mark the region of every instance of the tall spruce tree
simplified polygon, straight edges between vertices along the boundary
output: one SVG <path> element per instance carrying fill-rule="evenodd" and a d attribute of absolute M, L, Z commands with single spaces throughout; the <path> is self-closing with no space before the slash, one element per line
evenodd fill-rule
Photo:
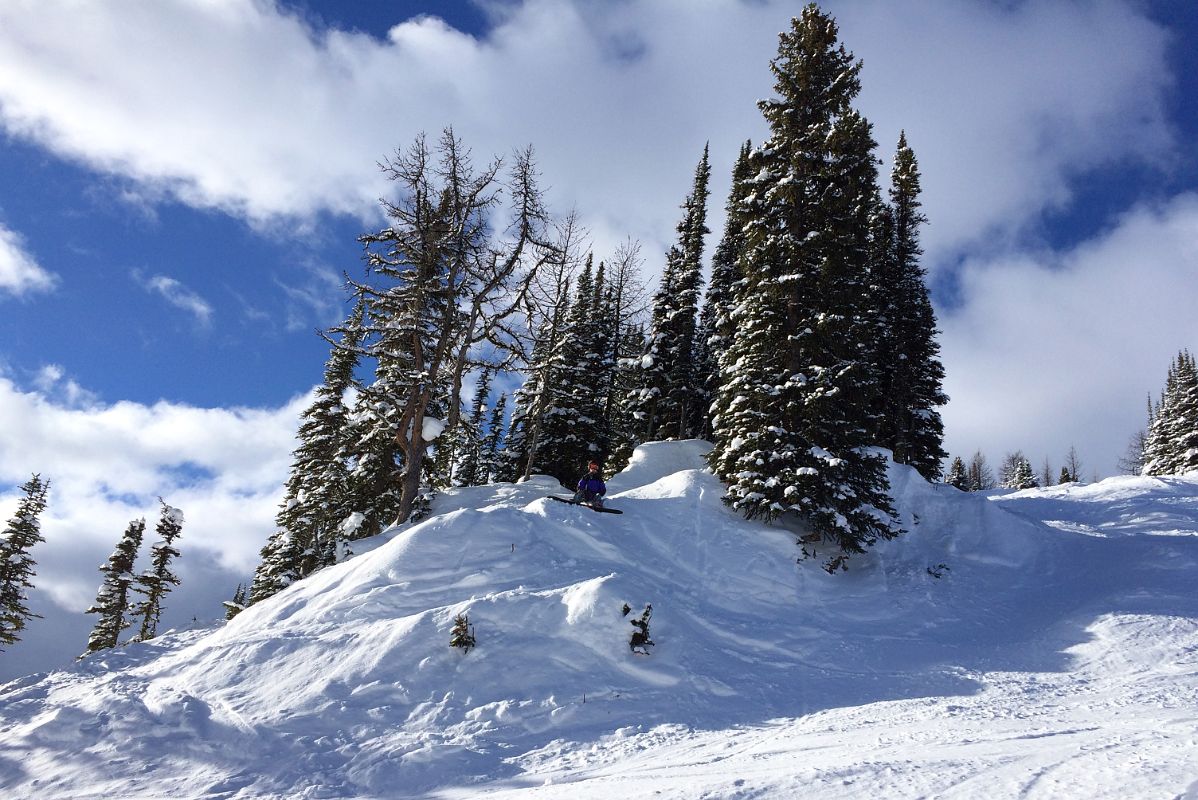
<path fill-rule="evenodd" d="M 119 644 L 120 635 L 131 623 L 129 616 L 130 590 L 136 580 L 133 571 L 144 534 L 146 523 L 143 518 L 131 521 L 105 565 L 99 568 L 104 577 L 94 602 L 84 613 L 99 615 L 98 619 L 90 635 L 84 655 L 115 647 Z"/>
<path fill-rule="evenodd" d="M 171 569 L 171 561 L 181 554 L 173 544 L 181 534 L 184 518 L 182 510 L 169 506 L 160 497 L 161 511 L 156 529 L 159 539 L 151 549 L 151 567 L 136 578 L 133 589 L 145 598 L 132 606 L 130 617 L 141 617 L 140 628 L 135 640 L 146 641 L 155 637 L 161 617 L 163 600 L 172 588 L 179 585 L 179 579 Z"/>
<path fill-rule="evenodd" d="M 946 475 L 944 481 L 947 484 L 963 491 L 969 490 L 969 480 L 964 462 L 960 456 L 954 458 Z"/>
<path fill-rule="evenodd" d="M 606 332 L 601 319 L 604 276 L 602 270 L 596 272 L 589 257 L 576 283 L 575 296 L 555 346 L 549 391 L 549 401 L 543 423 L 543 431 L 535 464 L 536 471 L 550 475 L 571 486 L 591 459 L 603 460 L 608 448 L 608 433 L 603 405 L 605 396 L 603 385 L 613 368 Z"/>
<path fill-rule="evenodd" d="M 860 63 L 839 43 L 836 23 L 811 3 L 780 38 L 779 56 L 771 63 L 778 97 L 759 103 L 772 134 L 751 156 L 750 194 L 742 202 L 746 237 L 732 322 L 735 335 L 721 362 L 721 386 L 717 396 L 711 466 L 729 486 L 725 501 L 749 517 L 773 518 L 791 512 L 804 519 L 812 532 L 842 551 L 825 565 L 830 571 L 844 565 L 844 556 L 899 533 L 888 493 L 884 459 L 869 447 L 878 421 L 868 402 L 877 395 L 877 374 L 868 359 L 874 311 L 868 285 L 871 211 L 876 207 L 877 171 L 870 125 L 851 105 L 860 89 Z"/>
<path fill-rule="evenodd" d="M 1141 472 L 1145 475 L 1161 475 L 1180 474 L 1198 469 L 1198 372 L 1193 355 L 1187 350 L 1179 352 L 1169 370 L 1165 386 L 1159 403 L 1153 411 L 1144 447 L 1144 465 Z"/>
<path fill-rule="evenodd" d="M 350 496 L 348 451 L 352 444 L 346 395 L 355 384 L 355 371 L 359 363 L 363 320 L 366 310 L 365 300 L 360 296 L 344 325 L 332 330 L 341 333 L 341 341 L 333 346 L 325 366 L 323 381 L 316 391 L 313 401 L 303 412 L 298 433 L 299 445 L 295 451 L 282 505 L 276 516 L 276 530 L 262 550 L 253 585 L 252 602 L 257 602 L 276 593 L 294 581 L 336 561 L 342 522 L 355 510 Z"/>
<path fill-rule="evenodd" d="M 33 587 L 32 580 L 36 563 L 30 556 L 30 551 L 34 545 L 45 540 L 41 533 L 39 517 L 46 507 L 49 482 L 35 474 L 20 487 L 23 496 L 18 502 L 16 513 L 9 521 L 0 539 L 0 645 L 10 645 L 19 641 L 29 619 L 37 616 L 26 605 L 28 598 L 27 590 Z"/>
<path fill-rule="evenodd" d="M 462 439 L 455 456 L 456 464 L 453 470 L 456 484 L 466 486 L 474 486 L 484 484 L 489 480 L 488 469 L 483 462 L 483 444 L 490 391 L 492 371 L 489 367 L 483 367 L 476 381 L 474 397 L 469 415 L 464 418 L 464 425 L 458 426 L 463 430 Z"/>
<path fill-rule="evenodd" d="M 949 400 L 941 388 L 945 372 L 939 358 L 935 315 L 928 294 L 920 258 L 919 229 L 927 220 L 919 202 L 920 178 L 916 159 L 903 131 L 899 139 L 891 176 L 890 205 L 879 209 L 874 222 L 873 292 L 877 293 L 878 325 L 875 360 L 879 371 L 878 394 L 882 409 L 876 443 L 891 450 L 896 462 L 911 465 L 930 481 L 940 476 L 941 462 L 947 455 L 943 448 L 943 423 L 937 408 Z"/>
<path fill-rule="evenodd" d="M 654 298 L 646 349 L 640 363 L 641 385 L 638 393 L 636 414 L 641 423 L 641 439 L 645 441 L 696 436 L 701 420 L 696 347 L 697 313 L 701 283 L 704 238 L 709 231 L 706 225 L 706 211 L 710 173 L 709 149 L 706 145 L 696 169 L 691 190 L 683 204 L 684 215 L 677 227 L 678 240 L 666 254 L 666 262 L 659 289 Z"/>
<path fill-rule="evenodd" d="M 748 192 L 747 183 L 751 177 L 750 166 L 751 142 L 746 141 L 742 146 L 732 172 L 732 184 L 726 207 L 726 221 L 722 236 L 712 256 L 711 275 L 700 316 L 696 353 L 697 385 L 699 389 L 697 403 L 700 413 L 697 435 L 704 438 L 711 438 L 711 408 L 720 380 L 719 363 L 732 338 L 732 311 L 735 301 L 735 286 L 739 278 L 737 263 L 744 249 L 744 220 L 740 212 Z"/>
<path fill-rule="evenodd" d="M 508 395 L 500 394 L 490 411 L 486 433 L 482 441 L 480 452 L 480 465 L 477 477 L 481 485 L 497 480 L 500 474 L 504 441 L 505 425 L 505 417 Z"/>
<path fill-rule="evenodd" d="M 622 469 L 629 461 L 636 445 L 640 443 L 641 427 L 637 418 L 637 397 L 641 387 L 639 366 L 645 349 L 645 338 L 641 318 L 645 309 L 646 289 L 640 278 L 640 244 L 629 239 L 617 249 L 606 272 L 608 286 L 604 302 L 603 317 L 612 334 L 610 340 L 610 359 L 618 366 L 608 374 L 603 413 L 610 430 L 610 444 L 606 468 L 609 473 Z"/>

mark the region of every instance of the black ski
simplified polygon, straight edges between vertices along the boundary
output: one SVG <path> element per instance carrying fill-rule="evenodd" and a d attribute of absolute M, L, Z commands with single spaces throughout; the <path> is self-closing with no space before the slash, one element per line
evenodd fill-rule
<path fill-rule="evenodd" d="M 577 502 L 569 498 L 564 498 L 550 495 L 549 498 L 550 499 L 572 505 L 582 506 L 594 511 L 601 513 L 622 514 L 621 510 L 609 508 L 602 506 L 597 506 L 587 503 L 581 502 Z"/>

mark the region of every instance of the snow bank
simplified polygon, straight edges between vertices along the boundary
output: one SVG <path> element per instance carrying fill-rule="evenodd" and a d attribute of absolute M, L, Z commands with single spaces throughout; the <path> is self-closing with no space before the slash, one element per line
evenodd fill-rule
<path fill-rule="evenodd" d="M 210 633 L 177 635 L 90 658 L 77 668 L 0 687 L 0 789 L 9 797 L 436 797 L 785 796 L 812 790 L 825 797 L 903 797 L 945 793 L 937 779 L 985 779 L 988 796 L 1018 796 L 1018 781 L 1046 748 L 1001 744 L 1042 734 L 1045 725 L 1079 729 L 1069 738 L 1122 757 L 1103 727 L 1117 698 L 1141 697 L 1144 731 L 1128 716 L 1115 733 L 1129 743 L 1153 730 L 1153 758 L 1170 765 L 1130 786 L 1175 796 L 1192 753 L 1180 701 L 1193 699 L 1197 536 L 1132 535 L 1137 509 L 1173 508 L 1167 526 L 1198 525 L 1197 482 L 1122 483 L 987 498 L 924 482 L 912 469 L 891 465 L 890 479 L 905 535 L 850 560 L 849 572 L 830 577 L 812 562 L 798 564 L 797 529 L 746 522 L 721 504 L 722 487 L 704 467 L 705 442 L 646 444 L 609 484 L 609 503 L 624 515 L 604 515 L 544 499 L 561 488 L 551 478 L 449 491 L 437 499 L 430 518 L 354 545 L 358 556 L 306 579 Z M 1112 766 L 1080 761 L 1069 774 L 1078 797 L 1105 796 L 1093 778 Z M 651 656 L 630 651 L 631 621 L 651 603 Z M 457 614 L 468 614 L 478 642 L 468 654 L 447 646 Z M 1119 530 L 1120 537 L 1084 535 L 1061 522 Z M 1088 705 L 1066 702 L 1083 687 Z M 954 736 L 980 743 L 966 753 Z"/>

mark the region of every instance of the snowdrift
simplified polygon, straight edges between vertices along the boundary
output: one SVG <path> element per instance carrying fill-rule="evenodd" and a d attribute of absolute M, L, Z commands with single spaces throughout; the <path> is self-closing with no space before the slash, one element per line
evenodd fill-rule
<path fill-rule="evenodd" d="M 74 670 L 33 677 L 0 687 L 0 788 L 6 797 L 468 797 L 488 793 L 570 797 L 626 794 L 781 796 L 810 761 L 793 755 L 813 745 L 817 719 L 864 731 L 896 712 L 910 727 L 911 708 L 925 709 L 935 729 L 935 710 L 987 697 L 1002 674 L 1076 674 L 1079 663 L 1142 674 L 1183 648 L 1189 655 L 1167 697 L 1195 688 L 1196 483 L 1136 484 L 1142 479 L 985 499 L 928 483 L 907 467 L 891 466 L 892 489 L 906 534 L 850 561 L 850 572 L 829 577 L 814 560 L 797 564 L 796 531 L 744 521 L 721 504 L 722 487 L 703 467 L 703 442 L 676 442 L 639 447 L 629 468 L 609 482 L 609 503 L 624 515 L 602 515 L 545 499 L 562 491 L 551 478 L 449 491 L 436 502 L 433 517 L 359 544 L 359 555 L 303 581 L 212 632 L 181 634 L 91 658 Z M 695 754 L 755 729 L 793 740 L 788 766 L 754 778 L 686 768 L 663 782 L 612 783 L 620 761 L 657 776 L 663 764 L 636 761 L 649 751 L 694 767 Z M 651 655 L 630 651 L 631 623 L 651 603 Z M 447 645 L 457 614 L 468 614 L 479 645 L 466 654 Z M 1097 638 L 1133 640 L 1131 652 L 1085 649 Z M 869 781 L 860 781 L 846 796 L 870 796 Z M 1134 536 L 1138 516 L 1160 524 Z M 887 796 L 904 796 L 891 771 Z M 1127 611 L 1145 624 L 1122 626 Z M 930 791 L 912 776 L 911 793 Z"/>

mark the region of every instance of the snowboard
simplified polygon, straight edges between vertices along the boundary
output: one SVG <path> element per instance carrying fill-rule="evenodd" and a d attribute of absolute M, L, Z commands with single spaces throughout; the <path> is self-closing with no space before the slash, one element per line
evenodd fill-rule
<path fill-rule="evenodd" d="M 601 506 L 596 506 L 586 503 L 580 502 L 576 502 L 569 498 L 564 498 L 550 495 L 549 498 L 550 499 L 572 505 L 576 505 L 585 507 L 593 511 L 601 513 L 622 514 L 621 510 L 609 508 Z"/>

